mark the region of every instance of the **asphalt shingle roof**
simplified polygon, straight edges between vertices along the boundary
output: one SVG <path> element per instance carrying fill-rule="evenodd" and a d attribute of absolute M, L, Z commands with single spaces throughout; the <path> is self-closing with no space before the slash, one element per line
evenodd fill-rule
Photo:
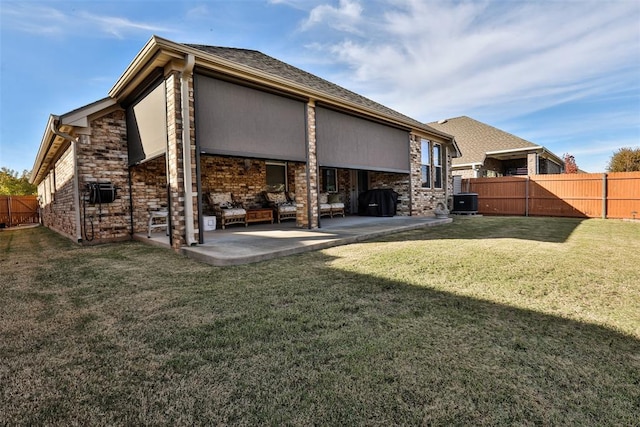
<path fill-rule="evenodd" d="M 453 165 L 476 163 L 483 163 L 485 159 L 485 152 L 533 147 L 537 147 L 538 145 L 496 128 L 466 116 L 448 119 L 442 123 L 438 122 L 427 123 L 429 126 L 438 130 L 454 136 L 459 147 L 462 153 L 461 157 L 453 159 Z"/>
<path fill-rule="evenodd" d="M 367 98 L 333 83 L 255 50 L 191 44 L 185 45 L 218 57 L 250 67 L 264 73 L 288 80 L 292 82 L 325 94 L 374 111 L 383 115 L 403 121 L 419 129 L 432 130 L 428 125 L 405 115 Z"/>

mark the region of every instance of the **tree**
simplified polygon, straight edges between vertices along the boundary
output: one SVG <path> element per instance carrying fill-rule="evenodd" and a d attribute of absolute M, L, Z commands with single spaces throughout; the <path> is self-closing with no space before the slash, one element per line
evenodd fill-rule
<path fill-rule="evenodd" d="M 21 175 L 16 171 L 3 167 L 0 170 L 0 195 L 37 195 L 37 187 L 34 185 L 29 183 L 30 172 L 26 170 L 23 171 Z"/>
<path fill-rule="evenodd" d="M 578 167 L 575 160 L 574 156 L 570 154 L 566 153 L 563 156 L 563 160 L 565 165 L 564 172 L 564 173 L 569 174 L 574 174 L 578 173 Z"/>
<path fill-rule="evenodd" d="M 640 147 L 636 148 L 621 148 L 613 154 L 609 162 L 607 169 L 610 172 L 623 172 L 640 171 Z"/>

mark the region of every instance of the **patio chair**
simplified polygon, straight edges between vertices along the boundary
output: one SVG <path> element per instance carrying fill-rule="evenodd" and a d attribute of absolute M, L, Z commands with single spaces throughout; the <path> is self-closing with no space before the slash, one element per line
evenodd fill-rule
<path fill-rule="evenodd" d="M 264 192 L 263 194 L 268 206 L 274 210 L 278 223 L 285 219 L 296 219 L 297 215 L 297 207 L 295 201 L 295 195 L 287 197 L 286 192 Z"/>
<path fill-rule="evenodd" d="M 246 219 L 246 211 L 240 202 L 236 201 L 231 193 L 208 193 L 207 198 L 208 202 L 222 229 L 225 229 L 228 224 L 241 223 L 248 227 Z"/>

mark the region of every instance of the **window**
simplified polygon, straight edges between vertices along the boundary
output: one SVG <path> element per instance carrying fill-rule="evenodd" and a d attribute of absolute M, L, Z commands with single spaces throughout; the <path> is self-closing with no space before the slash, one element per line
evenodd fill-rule
<path fill-rule="evenodd" d="M 287 182 L 286 175 L 287 177 L 286 163 L 271 163 L 267 162 L 266 165 L 266 186 L 267 191 L 275 192 L 282 191 L 287 191 Z"/>
<path fill-rule="evenodd" d="M 321 187 L 323 192 L 338 192 L 337 169 L 333 168 L 322 168 L 321 171 Z"/>
<path fill-rule="evenodd" d="M 421 141 L 421 175 L 422 187 L 427 188 L 431 188 L 431 172 L 430 159 L 431 147 L 430 141 L 423 139 Z"/>
<path fill-rule="evenodd" d="M 433 148 L 434 152 L 433 154 L 434 170 L 434 187 L 439 189 L 443 188 L 443 156 L 444 150 L 440 144 L 434 144 Z"/>

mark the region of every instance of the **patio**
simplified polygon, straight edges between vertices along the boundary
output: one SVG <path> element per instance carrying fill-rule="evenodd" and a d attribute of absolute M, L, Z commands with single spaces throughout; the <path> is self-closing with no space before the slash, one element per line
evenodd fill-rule
<path fill-rule="evenodd" d="M 257 262 L 284 256 L 367 240 L 385 235 L 418 228 L 440 225 L 452 222 L 451 218 L 438 219 L 433 217 L 398 216 L 388 217 L 349 216 L 336 218 L 322 218 L 321 228 L 311 230 L 296 228 L 295 221 L 289 221 L 278 224 L 253 224 L 247 227 L 241 226 L 231 226 L 225 230 L 205 231 L 205 243 L 197 246 L 181 248 L 181 252 L 187 256 L 202 262 L 217 266 L 236 265 Z M 136 233 L 133 238 L 144 242 L 169 248 L 169 239 L 162 230 L 151 234 L 151 238 L 147 238 L 146 233 Z"/>

